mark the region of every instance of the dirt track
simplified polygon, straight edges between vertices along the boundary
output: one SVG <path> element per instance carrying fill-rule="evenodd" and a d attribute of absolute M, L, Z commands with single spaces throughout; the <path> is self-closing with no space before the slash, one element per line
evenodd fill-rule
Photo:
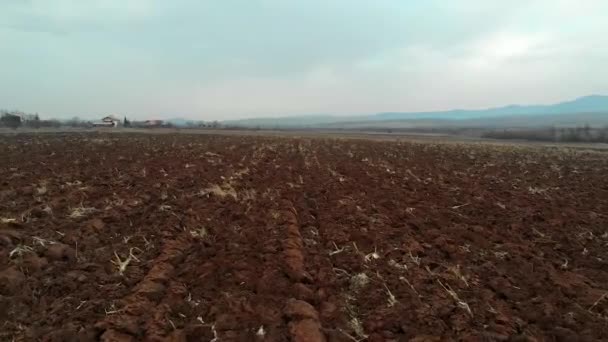
<path fill-rule="evenodd" d="M 601 153 L 566 152 L 537 148 L 297 138 L 198 135 L 56 134 L 43 136 L 0 136 L 0 340 L 91 341 L 171 340 L 176 341 L 284 341 L 443 341 L 591 341 L 608 339 L 608 255 L 608 157 Z"/>

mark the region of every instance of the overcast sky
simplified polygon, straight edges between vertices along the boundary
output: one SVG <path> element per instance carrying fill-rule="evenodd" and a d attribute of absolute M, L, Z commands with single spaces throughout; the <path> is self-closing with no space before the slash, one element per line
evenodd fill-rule
<path fill-rule="evenodd" d="M 76 116 L 94 118 L 107 113 L 125 114 L 133 118 L 165 118 L 178 116 L 202 120 L 323 113 L 342 115 L 394 111 L 414 111 L 497 106 L 514 103 L 551 103 L 591 94 L 608 94 L 608 0 L 424 0 L 37 0 L 0 0 L 0 108 L 17 109 L 62 118 Z"/>

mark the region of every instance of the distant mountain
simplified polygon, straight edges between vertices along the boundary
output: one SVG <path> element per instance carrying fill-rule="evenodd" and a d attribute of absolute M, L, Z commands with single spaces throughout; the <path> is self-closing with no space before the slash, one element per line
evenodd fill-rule
<path fill-rule="evenodd" d="M 418 119 L 372 120 L 367 121 L 337 122 L 317 128 L 348 129 L 385 129 L 389 128 L 393 129 L 432 128 L 534 128 L 553 126 L 558 127 L 571 127 L 589 125 L 593 127 L 603 127 L 608 126 L 608 111 L 601 113 L 555 114 L 510 115 L 500 116 L 491 116 L 469 119 L 442 119 L 438 118 Z"/>
<path fill-rule="evenodd" d="M 318 115 L 270 118 L 262 118 L 226 121 L 222 122 L 226 125 L 248 127 L 277 128 L 300 128 L 304 127 L 319 128 L 379 127 L 411 127 L 422 126 L 429 127 L 438 125 L 459 126 L 469 125 L 482 126 L 528 125 L 534 123 L 534 125 L 561 124 L 583 124 L 604 125 L 608 124 L 608 96 L 592 95 L 579 98 L 574 100 L 551 105 L 511 105 L 502 107 L 474 110 L 465 110 L 461 109 L 445 111 L 425 112 L 390 112 L 359 116 L 350 116 L 346 117 L 326 115 Z"/>
<path fill-rule="evenodd" d="M 249 127 L 265 127 L 269 128 L 278 127 L 301 127 L 316 126 L 335 123 L 339 122 L 354 121 L 364 118 L 359 116 L 352 116 L 346 117 L 326 115 L 303 115 L 301 116 L 269 118 L 257 118 L 236 120 L 232 120 L 221 122 L 225 125 L 231 125 Z"/>
<path fill-rule="evenodd" d="M 511 105 L 502 107 L 476 110 L 456 110 L 433 112 L 403 113 L 381 113 L 376 115 L 376 119 L 385 120 L 424 118 L 443 119 L 465 119 L 495 117 L 521 115 L 536 115 L 559 114 L 589 113 L 608 112 L 608 96 L 594 95 L 579 98 L 571 101 L 550 105 L 530 105 L 526 106 L 516 105 Z"/>

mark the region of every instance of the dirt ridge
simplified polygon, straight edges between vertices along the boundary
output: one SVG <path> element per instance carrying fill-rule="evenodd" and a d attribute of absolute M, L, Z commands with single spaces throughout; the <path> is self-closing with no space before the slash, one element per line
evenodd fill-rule
<path fill-rule="evenodd" d="M 171 288 L 171 279 L 175 272 L 175 269 L 184 258 L 192 239 L 190 232 L 186 232 L 173 239 L 167 239 L 163 244 L 162 250 L 159 256 L 149 263 L 153 266 L 140 283 L 135 286 L 133 292 L 123 300 L 124 306 L 95 325 L 101 332 L 100 340 L 105 341 L 115 341 L 117 335 L 124 339 L 128 335 L 132 340 L 143 339 L 152 341 L 161 340 L 167 335 L 162 327 L 166 325 L 165 318 L 167 307 L 161 303 Z M 159 320 L 164 321 L 159 324 Z"/>
<path fill-rule="evenodd" d="M 312 276 L 305 271 L 305 259 L 304 246 L 297 217 L 297 212 L 292 202 L 284 199 L 281 204 L 283 223 L 286 234 L 286 238 L 283 241 L 283 251 L 286 270 L 291 280 L 296 283 L 295 286 L 309 284 L 312 282 Z M 317 310 L 309 303 L 303 300 L 299 300 L 291 297 L 287 302 L 285 308 L 285 313 L 289 320 L 289 330 L 293 340 L 299 342 L 322 342 L 326 341 Z"/>

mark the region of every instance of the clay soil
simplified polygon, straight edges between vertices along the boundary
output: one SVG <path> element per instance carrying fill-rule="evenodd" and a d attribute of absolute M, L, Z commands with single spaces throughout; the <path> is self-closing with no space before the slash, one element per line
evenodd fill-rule
<path fill-rule="evenodd" d="M 71 134 L 0 136 L 0 339 L 4 341 L 544 341 L 608 341 L 608 158 L 606 154 L 540 148 L 308 138 L 195 135 Z"/>

